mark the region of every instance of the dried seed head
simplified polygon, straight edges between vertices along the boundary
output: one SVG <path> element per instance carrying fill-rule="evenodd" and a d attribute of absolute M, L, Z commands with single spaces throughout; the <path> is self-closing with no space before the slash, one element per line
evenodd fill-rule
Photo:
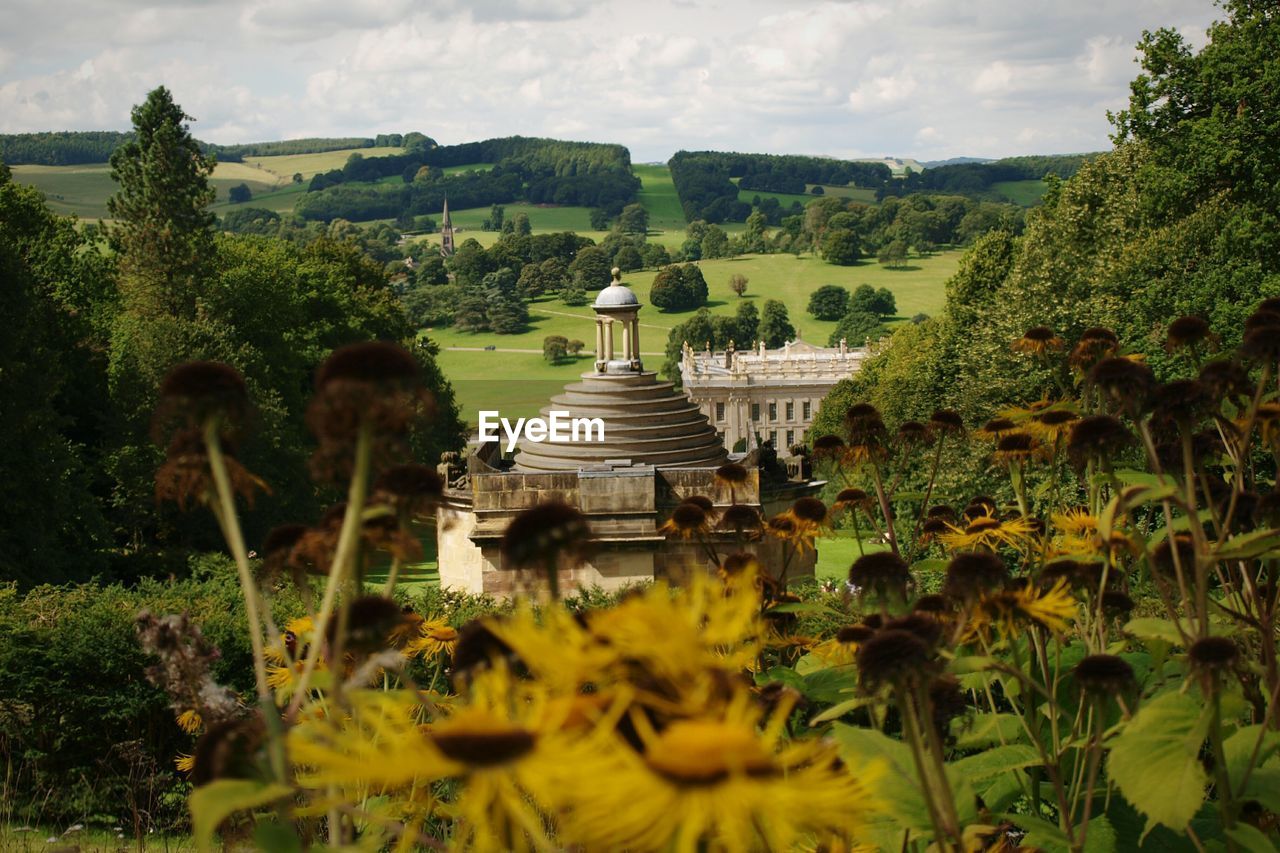
<path fill-rule="evenodd" d="M 158 443 L 164 443 L 175 429 L 201 430 L 210 417 L 220 420 L 220 433 L 230 440 L 243 428 L 249 411 L 249 402 L 245 381 L 239 372 L 227 364 L 210 361 L 193 361 L 172 367 L 161 381 L 159 388 L 159 402 L 153 422 L 153 436 Z"/>
<path fill-rule="evenodd" d="M 875 630 L 864 624 L 858 624 L 856 625 L 846 626 L 838 630 L 836 634 L 836 638 L 838 642 L 846 644 L 856 644 L 864 642 L 869 639 L 875 634 Z"/>
<path fill-rule="evenodd" d="M 725 484 L 735 486 L 746 483 L 749 477 L 749 472 L 747 468 L 740 464 L 731 462 L 723 465 L 716 469 L 715 478 L 719 481 Z"/>
<path fill-rule="evenodd" d="M 792 507 L 792 511 L 798 519 L 813 524 L 823 524 L 827 518 L 827 508 L 821 500 L 810 497 L 802 497 L 795 501 Z"/>
<path fill-rule="evenodd" d="M 1167 577 L 1175 577 L 1179 566 L 1185 578 L 1191 578 L 1194 574 L 1196 555 L 1194 541 L 1189 534 L 1176 534 L 1171 538 L 1165 538 L 1152 549 L 1151 558 L 1153 567 Z"/>
<path fill-rule="evenodd" d="M 965 600 L 976 598 L 986 591 L 1002 586 L 1009 574 L 1008 569 L 1003 560 L 993 553 L 982 551 L 980 552 L 962 552 L 953 557 L 948 565 L 943 586 L 943 593 L 956 599 Z"/>
<path fill-rule="evenodd" d="M 255 712 L 252 716 L 210 724 L 195 745 L 191 782 L 198 787 L 220 779 L 261 779 L 263 775 L 261 767 L 261 750 L 266 741 L 266 729 L 261 716 Z"/>
<path fill-rule="evenodd" d="M 346 607 L 347 632 L 343 648 L 349 653 L 359 655 L 369 655 L 388 648 L 392 635 L 400 625 L 404 617 L 401 607 L 391 599 L 383 596 L 367 595 L 352 600 Z M 330 621 L 327 630 L 327 639 L 331 647 L 335 646 L 339 619 Z"/>
<path fill-rule="evenodd" d="M 1179 318 L 1171 323 L 1167 332 L 1167 345 L 1170 350 L 1196 345 L 1207 339 L 1210 333 L 1209 323 L 1201 317 L 1190 315 Z"/>
<path fill-rule="evenodd" d="M 1222 359 L 1206 363 L 1201 369 L 1198 377 L 1215 400 L 1229 399 L 1242 400 L 1252 397 L 1254 386 L 1249 378 L 1248 371 L 1235 360 Z"/>
<path fill-rule="evenodd" d="M 950 610 L 949 604 L 944 596 L 937 594 L 928 594 L 919 597 L 915 602 L 912 609 L 917 612 L 934 614 L 939 615 L 946 613 Z"/>
<path fill-rule="evenodd" d="M 1089 372 L 1088 383 L 1099 390 L 1103 395 L 1132 411 L 1139 411 L 1145 407 L 1146 398 L 1155 383 L 1154 374 L 1146 364 L 1128 358 L 1110 357 L 1098 362 Z"/>
<path fill-rule="evenodd" d="M 930 426 L 935 430 L 941 433 L 960 433 L 965 429 L 963 418 L 955 410 L 943 409 L 937 409 L 932 414 L 929 420 Z"/>
<path fill-rule="evenodd" d="M 718 525 L 721 529 L 743 531 L 749 530 L 758 531 L 762 525 L 762 520 L 758 511 L 752 506 L 736 504 L 727 508 L 720 519 Z"/>
<path fill-rule="evenodd" d="M 1075 679 L 1083 691 L 1099 695 L 1112 695 L 1124 692 L 1134 684 L 1134 673 L 1131 666 L 1121 658 L 1111 654 L 1097 654 L 1084 657 L 1076 666 L 1074 670 Z"/>
<path fill-rule="evenodd" d="M 864 504 L 869 501 L 870 497 L 866 491 L 857 487 L 843 489 L 837 494 L 834 505 L 838 507 L 853 506 L 859 506 Z"/>
<path fill-rule="evenodd" d="M 929 676 L 935 667 L 934 657 L 927 643 L 914 633 L 903 630 L 881 630 L 859 645 L 856 655 L 856 661 L 863 689 L 872 692 L 887 684 L 898 684 Z"/>
<path fill-rule="evenodd" d="M 940 622 L 932 616 L 919 612 L 912 613 L 886 621 L 881 630 L 888 631 L 894 631 L 898 630 L 910 632 L 919 638 L 931 649 L 937 646 L 942 638 L 942 627 Z"/>
<path fill-rule="evenodd" d="M 398 508 L 405 508 L 416 514 L 428 512 L 439 500 L 443 493 L 443 480 L 435 471 L 424 465 L 412 463 L 388 467 L 374 480 L 372 492 L 375 500 L 391 504 Z"/>
<path fill-rule="evenodd" d="M 852 565 L 849 574 L 849 582 L 861 590 L 874 592 L 880 595 L 892 594 L 905 599 L 906 589 L 911 579 L 909 567 L 901 558 L 891 552 L 885 551 L 860 556 Z"/>
<path fill-rule="evenodd" d="M 1188 654 L 1193 664 L 1198 668 L 1209 671 L 1219 671 L 1231 668 L 1236 662 L 1239 657 L 1239 648 L 1230 638 L 1218 636 L 1211 636 L 1196 641 L 1188 648 Z"/>
<path fill-rule="evenodd" d="M 560 501 L 550 501 L 538 505 L 521 513 L 509 524 L 501 542 L 500 550 L 506 562 L 514 568 L 544 568 L 550 563 L 566 558 L 574 563 L 580 563 L 585 557 L 591 534 L 586 518 L 578 509 Z M 705 523 L 705 514 L 696 506 L 684 503 L 685 513 L 695 512 L 701 515 Z"/>
<path fill-rule="evenodd" d="M 1073 425 L 1068 441 L 1068 452 L 1079 464 L 1091 457 L 1105 456 L 1109 457 L 1125 449 L 1133 440 L 1133 436 L 1120 420 L 1110 415 L 1090 415 L 1082 418 Z"/>
<path fill-rule="evenodd" d="M 711 499 L 703 495 L 692 495 L 682 499 L 681 504 L 686 504 L 694 506 L 702 510 L 708 516 L 714 512 L 714 504 Z"/>

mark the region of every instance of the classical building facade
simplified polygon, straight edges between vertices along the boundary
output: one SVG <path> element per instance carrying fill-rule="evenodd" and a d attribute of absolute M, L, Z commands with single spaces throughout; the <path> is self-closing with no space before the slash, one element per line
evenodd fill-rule
<path fill-rule="evenodd" d="M 447 485 L 436 528 L 441 585 L 503 596 L 511 595 L 527 581 L 503 563 L 499 543 L 509 523 L 521 512 L 549 500 L 567 501 L 585 514 L 592 532 L 590 556 L 582 565 L 561 573 L 562 588 L 597 585 L 610 590 L 632 583 L 714 569 L 708 549 L 726 555 L 745 548 L 759 555 L 766 564 L 779 565 L 780 544 L 769 538 L 744 541 L 736 533 L 712 530 L 693 540 L 670 539 L 658 531 L 678 503 L 694 495 L 706 496 L 719 512 L 735 504 L 751 506 L 767 517 L 788 508 L 796 498 L 815 493 L 823 483 L 794 478 L 768 452 L 738 455 L 748 474 L 746 482 L 727 484 L 716 476 L 717 469 L 731 458 L 715 429 L 688 396 L 644 367 L 640 355 L 638 311 L 642 308 L 634 293 L 621 282 L 616 268 L 613 281 L 594 302 L 597 323 L 595 365 L 542 408 L 544 418 L 561 411 L 571 418 L 599 419 L 603 426 L 602 441 L 536 441 L 520 439 L 514 459 L 505 459 L 498 443 L 473 444 L 464 463 L 446 463 Z M 791 562 L 789 576 L 812 575 L 816 555 L 811 551 Z"/>
<path fill-rule="evenodd" d="M 843 340 L 838 347 L 819 347 L 797 339 L 780 349 L 768 350 L 761 342 L 755 350 L 736 351 L 732 343 L 726 351 L 696 351 L 685 341 L 681 366 L 683 389 L 721 436 L 725 448 L 749 451 L 767 440 L 780 454 L 805 440 L 822 399 L 839 381 L 854 375 L 870 352 L 869 348 L 849 348 Z"/>

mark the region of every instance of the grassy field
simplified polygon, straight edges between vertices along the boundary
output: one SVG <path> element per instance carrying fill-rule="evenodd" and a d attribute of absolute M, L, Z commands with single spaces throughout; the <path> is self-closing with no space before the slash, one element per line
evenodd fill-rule
<path fill-rule="evenodd" d="M 108 217 L 106 201 L 118 189 L 110 176 L 110 167 L 106 164 L 88 164 L 75 166 L 52 166 L 22 165 L 10 167 L 17 182 L 34 185 L 44 193 L 52 209 L 59 214 L 74 214 L 84 219 L 96 220 Z M 275 196 L 279 183 L 273 173 L 241 163 L 220 163 L 217 167 L 210 181 L 218 192 L 216 209 L 228 207 L 226 200 L 230 188 L 241 183 L 247 184 L 256 197 L 250 205 L 268 207 L 258 203 L 260 193 Z M 294 197 L 302 188 L 290 186 L 283 191 Z M 270 209 L 291 209 L 294 201 L 291 197 L 283 207 L 274 207 Z"/>
<path fill-rule="evenodd" d="M 824 196 L 815 196 L 810 193 L 802 194 L 780 193 L 746 190 L 739 190 L 739 201 L 750 203 L 757 195 L 761 198 L 776 198 L 782 206 L 787 207 L 796 202 L 803 206 L 817 198 L 826 196 L 845 198 L 868 204 L 876 204 L 875 191 L 870 189 L 846 186 L 839 186 L 823 185 Z M 811 191 L 814 185 L 807 185 Z"/>
<path fill-rule="evenodd" d="M 531 416 L 565 384 L 589 367 L 585 355 L 580 362 L 549 366 L 540 356 L 543 337 L 556 334 L 590 343 L 594 338 L 594 314 L 589 306 L 570 307 L 554 296 L 534 301 L 530 306 L 531 325 L 525 333 L 514 335 L 462 332 L 452 328 L 428 329 L 425 335 L 443 348 L 440 359 L 443 371 L 453 381 L 465 418 L 474 425 L 480 409 L 499 409 L 507 416 Z M 778 298 L 787 305 L 790 318 L 803 339 L 825 346 L 835 322 L 814 320 L 805 310 L 810 292 L 828 282 L 852 289 L 862 283 L 889 288 L 896 296 L 900 320 L 918 313 L 937 313 L 944 301 L 943 283 L 955 272 L 962 252 L 950 251 L 912 260 L 906 269 L 891 271 L 871 261 L 852 267 L 836 267 L 812 256 L 757 255 L 699 263 L 710 288 L 708 306 L 714 314 L 733 315 L 741 300 L 728 289 L 729 276 L 738 272 L 749 278 L 746 298 L 761 306 L 766 298 Z M 694 312 L 661 313 L 649 306 L 641 312 L 641 350 L 650 369 L 660 368 L 669 330 Z M 624 279 L 645 303 L 656 271 L 629 273 Z M 482 351 L 487 344 L 498 348 L 493 351 Z M 530 350 L 526 352 L 505 352 L 501 350 Z"/>
<path fill-rule="evenodd" d="M 277 181 L 289 182 L 295 173 L 301 173 L 305 180 L 320 172 L 324 172 L 343 167 L 352 153 L 359 153 L 366 158 L 404 153 L 404 149 L 399 147 L 372 147 L 357 149 L 344 149 L 332 151 L 291 155 L 257 156 L 243 158 L 245 165 L 263 170 L 274 175 Z"/>
<path fill-rule="evenodd" d="M 474 163 L 461 165 L 444 167 L 442 170 L 445 175 L 451 175 L 458 174 L 470 171 L 490 171 L 495 164 L 491 163 Z"/>
<path fill-rule="evenodd" d="M 1013 203 L 1028 207 L 1038 205 L 1048 187 L 1043 180 L 1023 180 L 1019 181 L 996 182 L 992 185 L 993 189 L 1009 201 Z"/>
<path fill-rule="evenodd" d="M 527 214 L 533 229 L 538 232 L 573 231 L 590 235 L 590 209 L 585 207 L 565 206 L 544 206 L 521 203 L 502 204 L 505 218 L 512 219 L 519 213 Z M 466 235 L 479 237 L 482 222 L 489 217 L 490 207 L 484 207 L 449 211 L 455 228 L 464 228 L 470 233 Z M 438 215 L 433 217 L 440 220 Z"/>
<path fill-rule="evenodd" d="M 649 213 L 649 229 L 656 232 L 676 231 L 682 234 L 687 223 L 668 168 L 665 164 L 660 165 L 633 165 L 633 173 L 640 178 L 642 184 L 637 198 Z"/>

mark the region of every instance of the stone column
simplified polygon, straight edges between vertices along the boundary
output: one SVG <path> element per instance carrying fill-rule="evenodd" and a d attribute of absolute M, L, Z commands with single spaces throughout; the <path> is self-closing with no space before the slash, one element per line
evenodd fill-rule
<path fill-rule="evenodd" d="M 602 317 L 597 316 L 596 321 L 596 366 L 597 372 L 603 372 L 605 359 L 604 332 L 604 321 Z"/>
<path fill-rule="evenodd" d="M 641 357 L 639 339 L 640 341 L 639 330 L 638 315 L 632 317 L 630 321 L 632 329 L 631 337 L 633 350 L 632 357 L 633 360 L 639 361 Z"/>
<path fill-rule="evenodd" d="M 624 320 L 622 323 L 622 356 L 624 360 L 629 361 L 633 358 L 632 351 L 632 341 L 631 324 Z"/>
<path fill-rule="evenodd" d="M 606 325 L 605 332 L 605 361 L 612 361 L 614 357 L 614 349 L 613 322 L 611 318 L 608 318 L 604 321 Z"/>

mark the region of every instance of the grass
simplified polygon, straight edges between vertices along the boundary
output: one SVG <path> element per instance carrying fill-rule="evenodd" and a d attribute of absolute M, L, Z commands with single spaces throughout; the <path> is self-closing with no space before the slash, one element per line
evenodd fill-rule
<path fill-rule="evenodd" d="M 534 230 L 540 232 L 573 231 L 591 236 L 590 208 L 573 206 L 535 205 L 524 203 L 503 204 L 505 219 L 513 219 L 519 212 L 527 215 Z M 462 228 L 469 232 L 464 235 L 479 237 L 481 225 L 489 216 L 490 206 L 449 211 L 455 229 Z M 494 241 L 499 235 L 491 231 Z M 433 217 L 440 220 L 438 215 Z"/>
<path fill-rule="evenodd" d="M 63 835 L 65 827 L 0 825 L 0 849 L 14 853 L 41 853 L 52 850 L 74 850 L 80 853 L 116 853 L 120 851 L 165 851 L 169 853 L 188 853 L 197 849 L 191 837 L 183 835 L 167 835 L 157 834 L 134 838 L 132 826 L 124 828 L 123 835 L 110 828 L 90 827 Z"/>
<path fill-rule="evenodd" d="M 485 172 L 490 171 L 497 164 L 491 163 L 473 163 L 460 165 L 444 167 L 442 170 L 445 175 L 451 175 L 458 174 L 470 171 Z"/>
<path fill-rule="evenodd" d="M 451 328 L 428 329 L 426 335 L 442 347 L 440 366 L 453 383 L 466 420 L 474 425 L 480 409 L 499 409 L 506 417 L 534 415 L 559 388 L 588 368 L 586 364 L 548 365 L 541 356 L 542 338 L 555 334 L 589 343 L 594 340 L 594 314 L 589 306 L 568 307 L 557 297 L 544 297 L 530 304 L 531 323 L 524 333 L 513 335 L 462 332 Z M 816 320 L 805 311 L 809 294 L 821 284 L 834 283 L 852 289 L 862 283 L 891 289 L 898 302 L 899 322 L 918 313 L 936 314 L 944 302 L 943 284 L 956 270 L 962 252 L 955 250 L 915 259 L 903 270 L 889 270 L 869 260 L 853 267 L 836 267 L 812 256 L 755 255 L 699 263 L 709 286 L 708 308 L 716 315 L 733 315 L 742 301 L 728 289 L 728 278 L 738 272 L 749 278 L 746 298 L 762 308 L 765 298 L 781 299 L 802 338 L 824 346 L 836 323 Z M 690 317 L 693 312 L 662 313 L 649 306 L 641 310 L 641 351 L 649 369 L 659 369 L 670 329 Z M 629 273 L 624 279 L 646 304 L 656 270 Z M 531 350 L 527 352 L 482 351 L 489 344 L 501 350 Z M 449 351 L 448 347 L 470 347 L 481 351 Z"/>
<path fill-rule="evenodd" d="M 1027 207 L 1038 205 L 1048 187 L 1043 180 L 1029 180 L 997 182 L 992 185 L 992 189 L 1009 201 Z"/>
<path fill-rule="evenodd" d="M 783 207 L 788 207 L 794 202 L 798 202 L 802 207 L 813 200 L 823 197 L 837 197 L 854 200 L 867 204 L 877 204 L 874 190 L 858 187 L 823 185 L 824 191 L 824 196 L 815 196 L 810 193 L 802 194 L 780 193 L 751 190 L 739 190 L 739 201 L 750 203 L 757 195 L 762 199 L 773 197 L 777 199 Z M 806 186 L 810 191 L 815 185 L 810 184 Z"/>
<path fill-rule="evenodd" d="M 343 168 L 352 153 L 359 153 L 366 158 L 399 154 L 403 153 L 405 149 L 398 147 L 370 147 L 372 148 L 349 149 L 303 154 L 244 157 L 244 164 L 273 174 L 277 181 L 290 182 L 294 173 L 300 173 L 306 181 L 317 173 Z"/>
<path fill-rule="evenodd" d="M 50 206 L 55 212 L 65 215 L 73 214 L 89 221 L 108 218 L 107 199 L 117 191 L 117 186 L 111 178 L 109 164 L 87 164 L 72 166 L 53 166 L 21 165 L 11 167 L 16 182 L 34 185 L 44 193 Z M 268 207 L 280 192 L 291 196 L 286 203 L 277 199 L 275 210 L 292 209 L 293 198 L 302 188 L 289 187 L 283 190 L 278 187 L 276 178 L 272 173 L 242 163 L 219 163 L 210 181 L 217 192 L 216 210 L 230 207 L 226 200 L 230 188 L 241 183 L 247 184 L 255 196 L 249 205 Z M 260 198 L 269 202 L 259 205 Z"/>
<path fill-rule="evenodd" d="M 830 580 L 839 582 L 847 579 L 850 566 L 862 553 L 883 550 L 887 547 L 880 544 L 872 544 L 864 540 L 860 549 L 858 539 L 853 536 L 852 531 L 839 530 L 831 536 L 819 539 L 816 543 L 817 553 L 817 562 L 815 568 L 815 577 L 820 581 Z"/>
<path fill-rule="evenodd" d="M 672 180 L 669 168 L 665 165 L 633 165 L 633 172 L 641 181 L 641 188 L 638 194 L 638 200 L 645 208 L 649 215 L 649 226 L 652 231 L 679 231 L 682 235 L 686 225 L 686 219 Z"/>
<path fill-rule="evenodd" d="M 399 575 L 396 588 L 414 597 L 425 588 L 439 586 L 439 568 L 438 564 L 436 530 L 434 524 L 415 524 L 415 529 L 423 549 L 423 561 L 403 566 Z M 370 591 L 379 592 L 384 588 L 389 570 L 389 562 L 372 568 L 365 574 L 365 582 Z"/>

